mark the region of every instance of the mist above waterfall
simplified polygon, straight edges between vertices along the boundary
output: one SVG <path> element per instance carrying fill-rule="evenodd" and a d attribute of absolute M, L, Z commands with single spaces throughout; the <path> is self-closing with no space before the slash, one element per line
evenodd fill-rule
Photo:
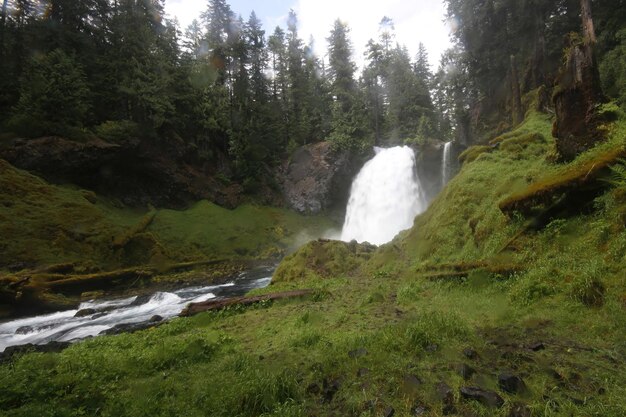
<path fill-rule="evenodd" d="M 424 211 L 427 205 L 423 195 L 421 185 L 417 174 L 415 154 L 411 148 L 405 146 L 385 149 L 376 147 L 376 156 L 366 163 L 353 182 L 341 238 L 345 241 L 356 240 L 360 242 L 366 241 L 378 245 L 389 242 L 398 232 L 412 227 L 415 216 Z"/>

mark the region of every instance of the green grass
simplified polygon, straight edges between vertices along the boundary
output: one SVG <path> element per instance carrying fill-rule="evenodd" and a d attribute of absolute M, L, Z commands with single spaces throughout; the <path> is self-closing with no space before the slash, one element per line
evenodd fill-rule
<path fill-rule="evenodd" d="M 528 218 L 504 216 L 497 205 L 501 200 L 552 173 L 573 168 L 624 142 L 624 120 L 613 125 L 610 140 L 565 166 L 551 163 L 552 146 L 547 117 L 530 113 L 527 121 L 504 141 L 539 132 L 547 141 L 521 141 L 523 146 L 498 148 L 466 164 L 426 212 L 417 218 L 413 228 L 368 256 L 356 256 L 347 245 L 334 242 L 313 242 L 284 261 L 285 277 L 255 294 L 299 288 L 315 288 L 315 297 L 202 314 L 186 319 L 177 319 L 153 330 L 83 341 L 58 354 L 27 354 L 0 366 L 0 416 L 56 415 L 152 416 L 380 416 L 387 407 L 393 407 L 397 416 L 409 416 L 416 405 L 426 407 L 428 416 L 443 416 L 443 405 L 437 394 L 437 385 L 443 381 L 452 388 L 457 416 L 508 416 L 515 404 L 522 403 L 536 416 L 586 416 L 620 417 L 626 414 L 626 275 L 626 234 L 624 216 L 626 190 L 608 185 L 606 191 L 594 200 L 590 211 L 553 219 L 541 230 L 526 229 Z M 500 410 L 461 400 L 459 389 L 464 386 L 478 386 L 498 392 L 506 402 Z M 498 388 L 498 374 L 507 371 L 522 376 L 529 391 L 511 395 Z M 178 213 L 161 211 L 146 231 L 164 236 L 165 224 L 193 223 Z M 432 280 L 424 278 L 429 272 L 476 267 L 463 278 Z M 216 210 L 203 203 L 189 211 L 195 222 Z M 508 275 L 480 265 L 510 265 L 521 267 Z M 466 382 L 456 369 L 465 363 L 477 372 Z M 208 233 L 189 226 L 190 241 L 208 239 Z M 462 354 L 467 347 L 478 352 L 478 359 L 469 359 Z M 405 381 L 413 375 L 422 381 L 418 388 Z M 541 341 L 546 349 L 533 351 L 529 347 Z"/>
<path fill-rule="evenodd" d="M 109 269 L 160 262 L 180 262 L 213 259 L 264 259 L 277 257 L 293 250 L 310 239 L 318 237 L 333 228 L 334 224 L 324 217 L 306 217 L 281 209 L 246 205 L 233 210 L 228 210 L 206 201 L 199 202 L 185 211 L 159 210 L 151 212 L 120 207 L 85 190 L 48 184 L 41 179 L 0 160 L 0 235 L 5 237 L 0 243 L 0 268 L 15 265 L 27 267 L 39 267 L 52 264 L 77 263 L 77 270 Z"/>
<path fill-rule="evenodd" d="M 231 211 L 206 201 L 202 201 L 183 211 L 160 210 L 147 231 L 153 233 L 165 247 L 172 248 L 172 255 L 177 259 L 191 260 L 206 257 L 219 259 L 240 257 L 257 258 L 269 258 L 279 256 L 294 250 L 311 239 L 319 237 L 333 228 L 334 224 L 322 217 L 304 217 L 288 210 L 250 205 L 243 205 Z"/>

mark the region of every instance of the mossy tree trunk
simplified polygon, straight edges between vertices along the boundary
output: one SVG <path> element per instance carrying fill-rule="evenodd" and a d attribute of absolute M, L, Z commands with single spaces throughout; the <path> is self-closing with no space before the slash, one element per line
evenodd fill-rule
<path fill-rule="evenodd" d="M 553 128 L 553 135 L 556 139 L 557 150 L 563 160 L 571 160 L 581 153 L 589 149 L 602 139 L 602 134 L 598 131 L 597 106 L 604 101 L 594 49 L 595 43 L 595 35 L 591 11 L 590 0 L 581 0 L 583 39 L 578 36 L 571 36 L 566 58 L 565 66 L 559 76 L 558 83 L 553 99 L 555 104 L 556 118 Z"/>

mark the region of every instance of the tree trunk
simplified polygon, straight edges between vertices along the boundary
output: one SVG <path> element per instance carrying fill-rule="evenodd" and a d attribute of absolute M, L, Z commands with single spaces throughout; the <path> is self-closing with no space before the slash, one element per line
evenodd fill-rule
<path fill-rule="evenodd" d="M 562 160 L 568 161 L 573 159 L 578 155 L 594 146 L 597 142 L 603 139 L 603 135 L 598 129 L 599 122 L 596 110 L 598 104 L 604 102 L 605 98 L 602 92 L 597 62 L 594 54 L 595 35 L 590 5 L 590 0 L 581 0 L 581 12 L 584 37 L 581 42 L 580 38 L 576 36 L 571 36 L 566 56 L 566 63 L 559 76 L 554 98 L 556 117 L 553 127 L 553 135 L 556 139 L 556 146 Z"/>
<path fill-rule="evenodd" d="M 596 43 L 596 38 L 594 26 L 591 9 L 591 0 L 581 0 L 581 8 L 582 24 L 584 41 L 585 43 L 594 44 Z"/>
<path fill-rule="evenodd" d="M 511 87 L 511 95 L 512 101 L 511 105 L 512 115 L 512 121 L 514 126 L 522 122 L 524 117 L 522 108 L 520 86 L 517 72 L 515 55 L 511 55 L 510 58 Z"/>
<path fill-rule="evenodd" d="M 1 19 L 0 36 L 0 56 L 4 56 L 4 37 L 6 22 L 7 8 L 8 0 L 3 0 L 2 11 Z"/>

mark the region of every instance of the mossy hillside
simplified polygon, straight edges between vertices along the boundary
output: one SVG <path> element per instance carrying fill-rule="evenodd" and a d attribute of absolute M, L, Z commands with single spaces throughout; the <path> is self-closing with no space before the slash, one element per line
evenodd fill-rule
<path fill-rule="evenodd" d="M 306 282 L 317 279 L 342 276 L 348 273 L 352 273 L 369 255 L 366 253 L 357 253 L 360 246 L 355 243 L 348 243 L 337 241 L 327 241 L 319 240 L 313 241 L 305 245 L 296 252 L 286 257 L 280 264 L 273 277 L 273 283 L 297 281 Z"/>
<path fill-rule="evenodd" d="M 159 210 L 147 231 L 154 234 L 165 247 L 169 248 L 171 255 L 177 259 L 191 260 L 201 258 L 275 258 L 293 250 L 312 239 L 322 236 L 332 230 L 335 226 L 331 221 L 321 216 L 313 216 L 305 217 L 288 210 L 250 205 L 243 205 L 233 210 L 229 210 L 206 201 L 200 201 L 184 211 L 166 210 Z"/>
<path fill-rule="evenodd" d="M 39 178 L 24 171 L 16 169 L 4 160 L 0 160 L 0 234 L 3 238 L 0 242 L 0 268 L 12 265 L 37 266 L 41 265 L 71 262 L 83 262 L 103 265 L 109 262 L 114 255 L 111 245 L 114 236 L 131 226 L 143 215 L 130 210 L 122 210 L 95 198 L 92 192 L 51 185 Z"/>
<path fill-rule="evenodd" d="M 0 159 L 0 235 L 4 238 L 0 242 L 0 267 L 31 268 L 55 264 L 75 263 L 75 272 L 112 269 L 146 264 L 180 262 L 213 259 L 255 259 L 276 257 L 332 228 L 334 224 L 322 217 L 304 217 L 285 210 L 250 205 L 228 210 L 207 202 L 200 202 L 185 210 L 131 210 L 97 197 L 94 193 L 70 187 L 52 185 L 33 175 L 13 167 Z"/>

